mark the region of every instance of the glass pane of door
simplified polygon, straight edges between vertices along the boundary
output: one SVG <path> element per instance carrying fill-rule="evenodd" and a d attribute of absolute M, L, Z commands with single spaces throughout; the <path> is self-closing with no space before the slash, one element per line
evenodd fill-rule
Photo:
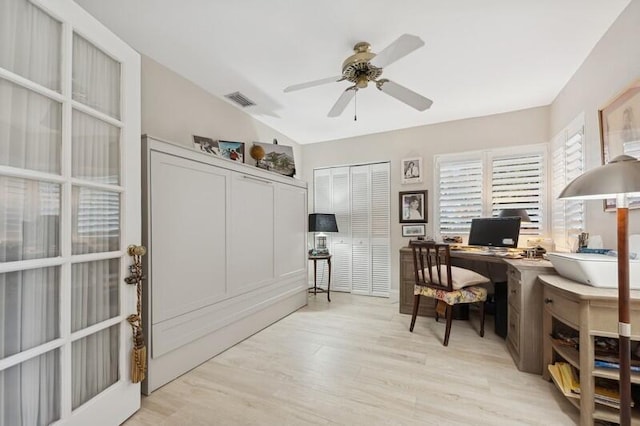
<path fill-rule="evenodd" d="M 60 402 L 60 350 L 53 350 L 14 366 L 0 372 L 0 426 L 32 425 L 39 426 L 45 426 L 59 419 L 61 411 Z"/>
<path fill-rule="evenodd" d="M 109 56 L 79 35 L 74 34 L 73 41 L 73 99 L 93 108 L 116 119 L 120 119 L 120 63 Z"/>
<path fill-rule="evenodd" d="M 72 348 L 72 408 L 75 409 L 113 384 L 118 380 L 119 362 L 119 324 L 90 335 L 73 343 Z"/>
<path fill-rule="evenodd" d="M 118 315 L 119 309 L 119 259 L 110 259 L 72 264 L 72 307 L 71 330 L 74 332 L 114 317 Z"/>
<path fill-rule="evenodd" d="M 15 178 L 0 175 L 0 262 L 7 262 L 60 256 L 60 184 L 44 182 L 29 179 Z"/>
<path fill-rule="evenodd" d="M 59 337 L 59 321 L 60 267 L 49 267 L 4 273 L 0 274 L 0 359 L 10 356 L 50 341 Z"/>
<path fill-rule="evenodd" d="M 62 26 L 60 22 L 56 20 L 28 1 L 24 0 L 3 0 L 0 16 L 0 28 L 2 32 L 0 39 L 0 66 L 12 72 L 48 88 L 59 92 L 61 79 L 61 42 Z"/>
<path fill-rule="evenodd" d="M 72 255 L 115 251 L 119 249 L 120 235 L 120 195 L 116 192 L 90 188 L 74 186 L 72 192 Z"/>
<path fill-rule="evenodd" d="M 115 185 L 119 184 L 120 162 L 120 128 L 86 114 L 74 110 L 72 120 L 72 176 L 89 181 Z"/>
<path fill-rule="evenodd" d="M 61 136 L 62 116 L 62 104 L 58 102 L 0 78 L 0 164 L 15 167 L 60 175 Z"/>

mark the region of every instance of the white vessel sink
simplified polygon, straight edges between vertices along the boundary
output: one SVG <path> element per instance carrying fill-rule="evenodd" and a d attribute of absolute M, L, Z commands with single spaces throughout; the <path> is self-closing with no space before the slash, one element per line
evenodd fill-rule
<path fill-rule="evenodd" d="M 548 253 L 547 256 L 553 265 L 559 275 L 581 283 L 596 287 L 617 288 L 617 257 L 600 254 L 584 253 Z M 640 289 L 640 260 L 630 260 L 630 289 Z"/>

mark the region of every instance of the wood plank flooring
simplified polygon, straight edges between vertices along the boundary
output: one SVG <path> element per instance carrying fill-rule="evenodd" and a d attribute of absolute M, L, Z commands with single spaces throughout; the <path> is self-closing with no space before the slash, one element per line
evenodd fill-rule
<path fill-rule="evenodd" d="M 397 301 L 334 292 L 330 304 L 324 295 L 310 296 L 308 305 L 214 358 L 142 399 L 142 408 L 126 422 L 125 426 L 168 425 L 309 425 L 314 424 L 377 425 L 573 425 L 579 422 L 579 411 L 567 402 L 554 387 L 539 376 L 518 372 L 502 340 L 493 333 L 492 316 L 487 316 L 485 338 L 478 336 L 479 321 L 473 311 L 470 321 L 454 321 L 448 348 L 443 346 L 444 322 L 418 317 L 413 334 L 408 331 L 410 316 L 399 314 Z"/>

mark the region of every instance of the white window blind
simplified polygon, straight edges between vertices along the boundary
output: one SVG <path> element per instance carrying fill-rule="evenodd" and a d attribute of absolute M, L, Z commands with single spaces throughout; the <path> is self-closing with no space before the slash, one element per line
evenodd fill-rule
<path fill-rule="evenodd" d="M 435 162 L 437 194 L 435 198 L 436 226 L 436 238 L 447 236 L 468 236 L 472 218 L 497 216 L 502 209 L 515 208 L 525 208 L 533 222 L 523 224 L 521 234 L 534 235 L 544 235 L 547 228 L 547 165 L 547 144 L 539 144 L 486 151 L 436 156 Z"/>
<path fill-rule="evenodd" d="M 496 157 L 492 158 L 492 175 L 491 184 L 492 204 L 491 208 L 492 216 L 498 216 L 502 209 L 525 209 L 530 217 L 530 223 L 521 223 L 521 234 L 530 235 L 540 235 L 544 220 L 545 173 L 544 158 L 543 153 L 535 153 L 527 155 Z"/>
<path fill-rule="evenodd" d="M 579 118 L 579 125 L 574 124 L 569 128 L 565 129 L 554 139 L 552 147 L 552 185 L 553 207 L 553 218 L 552 235 L 557 248 L 561 250 L 566 250 L 570 249 L 569 239 L 585 229 L 585 219 L 584 202 L 573 200 L 561 200 L 557 198 L 567 184 L 584 172 L 584 157 L 583 152 L 584 134 L 583 119 Z"/>
<path fill-rule="evenodd" d="M 483 183 L 482 172 L 483 166 L 481 158 L 469 160 L 442 161 L 437 163 L 436 167 L 439 177 L 435 182 L 439 182 L 438 204 L 439 218 L 440 235 L 452 235 L 467 234 L 470 228 L 471 220 L 482 216 Z"/>

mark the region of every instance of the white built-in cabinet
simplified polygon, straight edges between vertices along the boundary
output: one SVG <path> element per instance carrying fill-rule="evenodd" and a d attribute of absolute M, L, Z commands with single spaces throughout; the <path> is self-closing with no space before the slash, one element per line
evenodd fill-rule
<path fill-rule="evenodd" d="M 318 213 L 335 213 L 339 232 L 328 235 L 328 245 L 333 258 L 331 290 L 351 292 L 357 294 L 388 297 L 390 288 L 390 179 L 389 163 L 372 164 L 318 169 L 314 170 L 314 211 Z"/>
<path fill-rule="evenodd" d="M 143 316 L 149 353 L 147 378 L 143 384 L 143 392 L 147 394 L 178 376 L 306 304 L 308 262 L 306 257 L 307 199 L 306 183 L 294 179 L 185 148 L 145 136 L 143 140 L 145 152 L 143 164 L 143 239 L 148 248 L 145 265 L 148 278 L 144 288 Z"/>

